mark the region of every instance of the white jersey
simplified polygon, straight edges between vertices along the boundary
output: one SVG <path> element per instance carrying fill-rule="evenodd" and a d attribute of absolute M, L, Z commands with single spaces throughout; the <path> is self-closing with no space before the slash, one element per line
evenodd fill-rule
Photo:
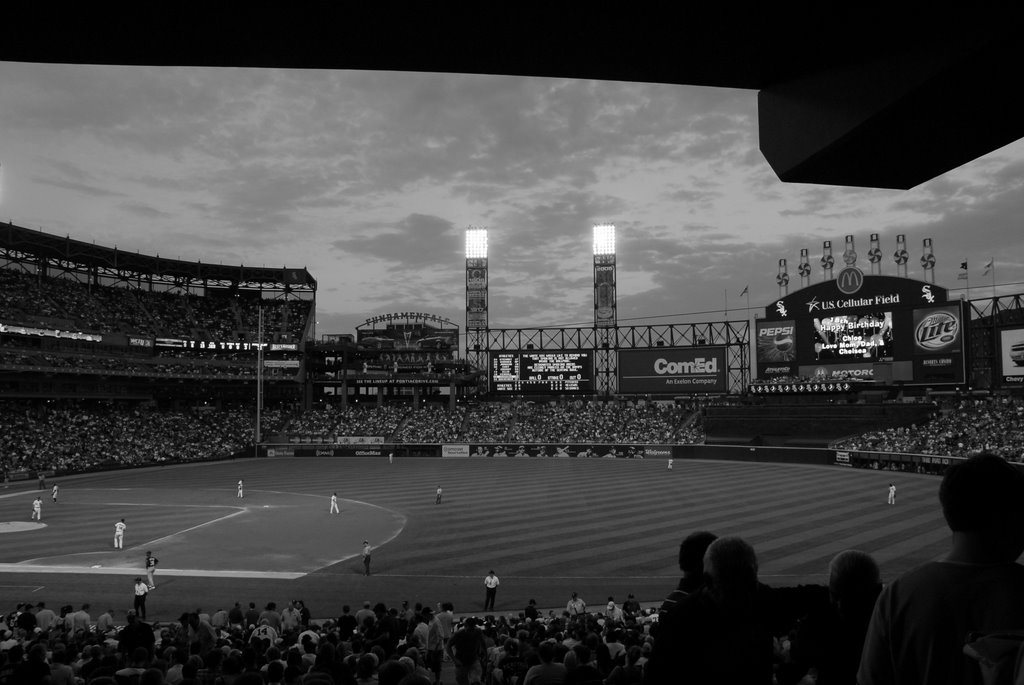
<path fill-rule="evenodd" d="M 126 524 L 120 521 L 115 524 L 115 535 L 119 536 L 123 536 L 126 528 Z"/>

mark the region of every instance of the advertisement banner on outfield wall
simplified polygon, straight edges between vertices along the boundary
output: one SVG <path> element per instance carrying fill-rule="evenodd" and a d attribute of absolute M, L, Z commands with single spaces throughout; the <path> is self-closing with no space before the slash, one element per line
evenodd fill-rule
<path fill-rule="evenodd" d="M 607 443 L 527 444 L 472 444 L 467 446 L 470 452 L 464 456 L 476 458 L 617 458 L 622 459 L 669 458 L 673 457 L 673 447 L 669 445 L 615 445 Z"/>
<path fill-rule="evenodd" d="M 470 445 L 466 444 L 446 444 L 442 446 L 442 458 L 468 458 L 470 455 Z"/>
<path fill-rule="evenodd" d="M 726 347 L 696 347 L 692 348 L 667 348 L 620 350 L 618 356 L 618 390 L 620 394 L 668 394 L 723 393 L 727 391 Z"/>
<path fill-rule="evenodd" d="M 382 446 L 368 445 L 347 445 L 343 446 L 324 446 L 320 447 L 314 446 L 294 448 L 294 456 L 299 457 L 378 457 L 383 455 L 383 451 Z"/>

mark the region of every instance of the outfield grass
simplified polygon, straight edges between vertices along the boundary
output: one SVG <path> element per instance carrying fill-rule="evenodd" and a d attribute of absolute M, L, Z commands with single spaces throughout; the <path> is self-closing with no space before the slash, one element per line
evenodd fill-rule
<path fill-rule="evenodd" d="M 479 611 L 483 602 L 482 578 L 493 568 L 499 576 L 498 611 L 518 611 L 532 597 L 545 607 L 562 607 L 574 589 L 595 607 L 632 591 L 642 601 L 659 601 L 677 582 L 676 552 L 681 538 L 697 528 L 743 537 L 755 546 L 766 583 L 821 582 L 829 558 L 851 546 L 874 553 L 887 579 L 944 551 L 949 536 L 937 504 L 938 477 L 799 465 L 677 460 L 671 472 L 663 460 L 410 459 L 282 458 L 141 469 L 59 479 L 62 495 L 55 506 L 44 492 L 44 529 L 0 535 L 0 608 L 30 599 L 56 606 L 91 601 L 95 610 L 130 607 L 131 583 L 148 548 L 161 560 L 157 590 L 149 596 L 150 618 L 170 619 L 187 610 L 302 598 L 320 616 L 336 615 L 344 602 L 357 607 L 364 601 L 454 602 L 458 611 Z M 0 521 L 28 520 L 35 484 L 10 485 L 0 496 Z M 374 545 L 372 576 L 364 578 L 359 553 L 364 537 Z M 128 524 L 124 551 L 112 550 L 113 524 L 123 516 Z M 329 496 L 338 492 L 342 515 L 329 515 Z M 897 483 L 897 505 L 885 505 L 889 481 Z M 234 486 L 240 477 L 246 482 L 246 498 L 237 500 Z M 445 488 L 442 505 L 433 503 L 436 486 Z"/>

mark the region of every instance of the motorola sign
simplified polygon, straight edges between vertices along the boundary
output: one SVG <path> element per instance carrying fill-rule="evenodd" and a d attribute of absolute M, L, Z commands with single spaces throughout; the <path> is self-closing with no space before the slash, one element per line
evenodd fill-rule
<path fill-rule="evenodd" d="M 624 394 L 676 394 L 723 393 L 727 391 L 726 347 L 696 347 L 692 348 L 660 348 L 637 350 L 620 350 L 618 362 L 619 375 L 618 392 Z"/>

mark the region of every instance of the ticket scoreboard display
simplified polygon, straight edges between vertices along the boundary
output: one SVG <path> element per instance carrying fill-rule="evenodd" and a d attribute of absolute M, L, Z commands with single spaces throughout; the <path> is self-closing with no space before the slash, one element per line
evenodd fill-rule
<path fill-rule="evenodd" d="M 594 392 L 593 373 L 593 354 L 589 351 L 511 351 L 507 352 L 491 352 L 490 357 L 490 387 L 492 392 L 498 394 L 535 395 L 558 394 L 590 394 Z"/>

